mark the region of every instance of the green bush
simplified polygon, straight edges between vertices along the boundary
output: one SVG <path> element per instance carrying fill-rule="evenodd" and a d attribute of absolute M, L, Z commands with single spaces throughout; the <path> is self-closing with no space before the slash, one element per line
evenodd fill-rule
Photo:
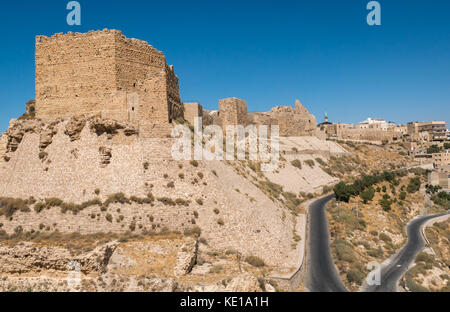
<path fill-rule="evenodd" d="M 421 184 L 420 178 L 418 177 L 410 179 L 410 181 L 407 187 L 407 192 L 410 193 L 417 193 L 415 192 L 419 191 Z"/>
<path fill-rule="evenodd" d="M 264 267 L 265 265 L 265 264 L 264 260 L 256 256 L 248 256 L 247 258 L 246 256 L 245 262 L 246 262 L 251 265 L 255 267 Z"/>
<path fill-rule="evenodd" d="M 402 191 L 399 195 L 399 199 L 403 201 L 404 200 L 405 200 L 407 195 L 406 192 Z"/>
<path fill-rule="evenodd" d="M 314 160 L 310 159 L 308 160 L 303 161 L 310 167 L 312 168 L 316 165 L 315 164 Z"/>
<path fill-rule="evenodd" d="M 438 145 L 433 145 L 428 148 L 427 149 L 427 153 L 430 154 L 439 153 L 441 149 L 440 149 Z"/>
<path fill-rule="evenodd" d="M 365 274 L 359 270 L 355 268 L 351 268 L 347 273 L 347 280 L 351 283 L 355 283 L 358 285 L 362 285 L 363 280 L 365 276 Z"/>
<path fill-rule="evenodd" d="M 361 193 L 360 196 L 364 203 L 367 204 L 367 202 L 372 200 L 373 199 L 375 194 L 375 190 L 371 187 Z"/>
<path fill-rule="evenodd" d="M 391 209 L 392 201 L 388 199 L 384 198 L 380 200 L 379 199 L 379 203 L 384 211 L 387 212 L 389 212 Z"/>

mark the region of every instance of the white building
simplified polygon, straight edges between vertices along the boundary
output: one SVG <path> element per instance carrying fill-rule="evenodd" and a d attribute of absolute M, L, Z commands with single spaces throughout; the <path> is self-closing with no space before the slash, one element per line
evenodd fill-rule
<path fill-rule="evenodd" d="M 393 127 L 389 123 L 384 120 L 377 118 L 368 118 L 368 119 L 359 123 L 356 127 L 356 128 L 363 129 L 379 129 L 385 131 L 387 131 L 389 127 Z"/>

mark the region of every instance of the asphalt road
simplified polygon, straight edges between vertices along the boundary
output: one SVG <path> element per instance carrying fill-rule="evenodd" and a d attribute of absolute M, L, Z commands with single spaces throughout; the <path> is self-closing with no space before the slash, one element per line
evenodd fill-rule
<path fill-rule="evenodd" d="M 347 291 L 341 280 L 334 263 L 331 255 L 329 234 L 328 223 L 325 211 L 325 204 L 335 196 L 330 194 L 330 196 L 320 199 L 312 203 L 309 208 L 310 223 L 309 224 L 309 250 L 307 274 L 308 274 L 307 281 L 308 288 L 314 292 L 345 292 Z"/>
<path fill-rule="evenodd" d="M 366 287 L 365 291 L 370 292 L 396 292 L 398 283 L 401 278 L 407 271 L 409 266 L 415 259 L 417 255 L 425 246 L 425 241 L 422 232 L 422 228 L 426 222 L 431 219 L 445 215 L 446 213 L 420 217 L 413 220 L 408 224 L 407 229 L 408 240 L 406 245 L 401 249 L 381 271 L 381 282 L 379 286 L 370 286 Z"/>

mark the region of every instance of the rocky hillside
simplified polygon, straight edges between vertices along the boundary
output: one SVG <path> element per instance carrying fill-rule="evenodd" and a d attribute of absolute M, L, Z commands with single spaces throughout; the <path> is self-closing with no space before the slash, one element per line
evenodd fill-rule
<path fill-rule="evenodd" d="M 163 233 L 194 234 L 202 241 L 207 242 L 205 254 L 210 254 L 213 270 L 219 270 L 221 258 L 237 253 L 244 259 L 254 257 L 262 261 L 266 270 L 294 271 L 299 260 L 300 249 L 305 240 L 297 218 L 301 202 L 323 192 L 323 188 L 334 183 L 338 180 L 324 172 L 319 165 L 311 162 L 320 158 L 325 163 L 332 157 L 338 157 L 346 153 L 339 145 L 310 138 L 286 138 L 282 140 L 282 161 L 279 171 L 272 173 L 261 173 L 260 163 L 247 161 L 239 162 L 174 161 L 171 156 L 171 148 L 175 139 L 167 138 L 154 139 L 139 137 L 139 130 L 130 125 L 92 117 L 45 122 L 35 119 L 23 119 L 12 122 L 10 128 L 2 136 L 0 150 L 0 175 L 5 178 L 0 181 L 0 244 L 6 244 L 10 241 L 33 243 L 42 236 L 63 235 L 110 237 L 124 234 L 152 236 Z M 100 240 L 106 244 L 112 240 Z M 221 265 L 225 273 L 227 265 Z M 62 251 L 62 260 L 67 258 Z M 54 247 L 50 240 L 49 249 Z M 12 254 L 10 249 L 4 254 Z M 50 253 L 46 249 L 42 255 Z"/>

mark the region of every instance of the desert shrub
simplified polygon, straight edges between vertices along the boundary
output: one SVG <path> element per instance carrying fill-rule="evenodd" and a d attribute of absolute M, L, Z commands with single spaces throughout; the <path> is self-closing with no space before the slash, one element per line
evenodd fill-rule
<path fill-rule="evenodd" d="M 143 164 L 144 170 L 148 170 L 149 168 L 149 162 L 144 162 Z"/>
<path fill-rule="evenodd" d="M 410 193 L 417 193 L 415 192 L 419 191 L 421 184 L 420 178 L 418 177 L 410 179 L 410 181 L 407 187 L 407 192 Z"/>
<path fill-rule="evenodd" d="M 196 200 L 197 204 L 201 206 L 204 204 L 203 199 L 199 198 L 197 199 Z"/>
<path fill-rule="evenodd" d="M 303 161 L 305 162 L 305 165 L 306 163 L 309 167 L 313 168 L 315 165 L 315 164 L 314 160 L 310 159 L 308 160 Z"/>
<path fill-rule="evenodd" d="M 203 179 L 204 178 L 204 174 L 202 172 L 198 172 L 197 174 L 200 179 Z"/>
<path fill-rule="evenodd" d="M 425 252 L 420 252 L 417 256 L 415 262 L 416 260 L 416 263 L 420 262 L 424 262 L 426 264 L 433 264 L 435 260 L 434 261 L 434 256 Z"/>
<path fill-rule="evenodd" d="M 158 201 L 162 203 L 167 206 L 176 206 L 176 202 L 171 199 L 167 197 L 160 197 L 162 198 L 158 198 Z"/>
<path fill-rule="evenodd" d="M 97 196 L 98 195 L 100 194 L 100 189 L 98 188 L 96 188 L 94 192 Z"/>
<path fill-rule="evenodd" d="M 174 182 L 172 181 L 173 182 L 169 182 L 167 185 L 168 188 L 174 188 L 175 186 Z"/>
<path fill-rule="evenodd" d="M 347 273 L 347 280 L 351 283 L 356 283 L 357 285 L 361 285 L 365 276 L 364 272 L 363 272 L 356 268 L 351 268 Z"/>
<path fill-rule="evenodd" d="M 155 200 L 155 198 L 151 192 L 150 191 L 147 195 L 147 198 L 152 202 L 156 201 Z"/>
<path fill-rule="evenodd" d="M 405 200 L 407 195 L 406 192 L 402 191 L 399 195 L 399 199 L 401 200 Z"/>
<path fill-rule="evenodd" d="M 318 157 L 319 158 L 315 158 L 315 160 L 318 164 L 319 162 L 319 165 L 324 166 L 326 166 L 326 164 L 322 159 Z"/>
<path fill-rule="evenodd" d="M 295 211 L 297 207 L 301 204 L 301 200 L 297 197 L 297 195 L 290 192 L 283 192 L 282 194 L 283 196 L 286 200 L 286 204 L 288 208 L 294 211 Z"/>
<path fill-rule="evenodd" d="M 212 170 L 212 172 L 217 178 L 218 176 L 218 175 L 216 171 L 214 170 Z"/>
<path fill-rule="evenodd" d="M 49 199 L 45 199 L 45 203 L 47 208 L 57 207 L 61 207 L 64 202 L 64 201 L 58 198 L 47 198 Z"/>
<path fill-rule="evenodd" d="M 300 160 L 296 159 L 291 161 L 291 165 L 299 169 L 302 169 L 302 165 Z"/>
<path fill-rule="evenodd" d="M 198 167 L 199 165 L 198 161 L 197 160 L 194 160 L 190 161 L 190 164 L 195 167 Z"/>
<path fill-rule="evenodd" d="M 223 226 L 225 224 L 223 220 L 224 219 L 218 219 L 217 222 L 218 225 Z"/>
<path fill-rule="evenodd" d="M 264 260 L 256 256 L 248 256 L 247 258 L 246 256 L 245 262 L 246 262 L 251 265 L 255 267 L 264 267 L 265 265 L 265 264 Z"/>
<path fill-rule="evenodd" d="M 221 265 L 217 265 L 213 266 L 210 270 L 209 273 L 215 274 L 219 273 L 223 270 L 223 266 Z"/>
<path fill-rule="evenodd" d="M 389 236 L 384 233 L 381 233 L 379 236 L 380 239 L 385 242 L 388 243 L 392 242 L 392 240 Z"/>
<path fill-rule="evenodd" d="M 386 198 L 382 198 L 384 199 L 379 200 L 379 204 L 380 204 L 383 210 L 387 212 L 391 210 L 392 201 Z"/>
<path fill-rule="evenodd" d="M 280 195 L 283 191 L 283 187 L 282 186 L 269 181 L 259 181 L 259 185 L 261 189 L 267 193 L 272 197 L 278 199 Z"/>
<path fill-rule="evenodd" d="M 105 217 L 108 222 L 112 223 L 113 219 L 112 215 L 111 214 L 107 214 Z"/>
<path fill-rule="evenodd" d="M 350 263 L 354 261 L 355 257 L 352 247 L 350 243 L 342 239 L 336 239 L 332 244 L 333 250 L 335 251 L 337 259 L 341 261 L 350 262 Z"/>
<path fill-rule="evenodd" d="M 189 200 L 185 200 L 181 198 L 177 198 L 175 201 L 177 205 L 182 206 L 189 206 L 190 202 Z"/>
<path fill-rule="evenodd" d="M 440 192 L 439 194 L 431 197 L 432 201 L 437 205 L 439 205 L 443 207 L 448 210 L 450 209 L 450 194 L 446 192 Z"/>
<path fill-rule="evenodd" d="M 48 157 L 48 153 L 47 153 L 43 151 L 42 150 L 39 154 L 39 158 L 40 160 L 44 160 Z"/>
<path fill-rule="evenodd" d="M 217 207 L 216 209 L 215 207 L 214 212 L 216 215 L 220 214 L 220 211 Z"/>
<path fill-rule="evenodd" d="M 121 192 L 119 193 L 113 194 L 108 196 L 108 197 L 104 204 L 107 207 L 109 207 L 109 205 L 115 203 L 126 204 L 130 204 L 131 202 L 125 195 L 125 194 Z"/>
<path fill-rule="evenodd" d="M 184 173 L 179 173 L 179 175 L 178 175 L 180 179 L 184 179 L 185 177 Z"/>
<path fill-rule="evenodd" d="M 322 189 L 322 195 L 324 195 L 328 193 L 333 190 L 333 187 L 331 186 L 324 186 Z"/>
<path fill-rule="evenodd" d="M 194 211 L 193 214 L 194 212 L 194 217 L 197 218 L 199 217 L 199 215 L 198 211 Z"/>
<path fill-rule="evenodd" d="M 367 252 L 368 255 L 372 257 L 378 258 L 382 256 L 384 252 L 382 252 L 384 251 L 380 248 L 376 249 L 369 249 Z"/>
<path fill-rule="evenodd" d="M 184 235 L 189 236 L 194 236 L 194 235 L 198 237 L 201 235 L 201 231 L 202 232 L 200 227 L 197 226 L 187 229 L 184 230 Z"/>
<path fill-rule="evenodd" d="M 133 221 L 129 226 L 129 230 L 132 232 L 134 232 L 136 228 L 136 222 Z"/>
<path fill-rule="evenodd" d="M 25 212 L 29 212 L 30 210 L 28 206 L 25 201 L 21 199 L 5 198 L 0 198 L 0 216 L 3 215 L 7 218 L 11 218 L 14 214 L 14 213 L 18 211 Z"/>

